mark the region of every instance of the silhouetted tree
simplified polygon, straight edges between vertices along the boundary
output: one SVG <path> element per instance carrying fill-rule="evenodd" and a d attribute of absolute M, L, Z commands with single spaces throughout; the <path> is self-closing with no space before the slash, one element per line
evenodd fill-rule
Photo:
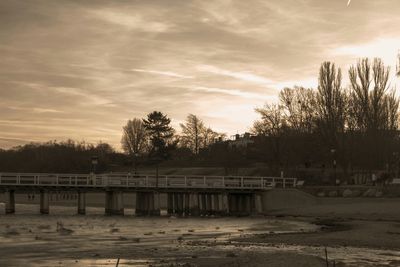
<path fill-rule="evenodd" d="M 261 115 L 261 120 L 255 122 L 253 126 L 252 132 L 258 135 L 266 137 L 270 141 L 270 145 L 272 152 L 273 158 L 272 156 L 273 164 L 278 168 L 282 161 L 281 156 L 282 145 L 282 141 L 284 130 L 287 126 L 287 123 L 285 119 L 284 108 L 282 105 L 276 104 L 266 104 L 264 108 L 257 108 L 255 111 Z"/>
<path fill-rule="evenodd" d="M 388 86 L 387 88 L 389 73 L 389 68 L 386 68 L 380 59 L 374 59 L 374 62 L 372 66 L 366 57 L 358 62 L 357 66 L 352 66 L 349 71 L 349 76 L 351 84 L 352 94 L 352 103 L 354 111 L 354 115 L 356 116 L 357 128 L 360 130 L 375 130 L 387 128 L 388 123 L 385 111 L 385 107 L 386 103 L 385 96 Z"/>
<path fill-rule="evenodd" d="M 180 144 L 185 147 L 189 148 L 194 154 L 198 155 L 200 149 L 205 148 L 212 144 L 221 137 L 222 139 L 224 136 L 224 134 L 217 133 L 210 128 L 204 126 L 204 122 L 199 118 L 195 115 L 189 114 L 186 119 L 186 123 L 181 123 L 180 125 L 182 129 L 182 134 L 180 137 Z"/>
<path fill-rule="evenodd" d="M 226 135 L 222 133 L 219 133 L 214 131 L 210 128 L 208 127 L 204 127 L 201 132 L 200 137 L 201 135 L 201 142 L 202 148 L 205 148 L 213 144 L 219 140 L 223 140 L 223 137 L 224 139 Z"/>
<path fill-rule="evenodd" d="M 171 120 L 165 115 L 161 112 L 157 111 L 153 111 L 147 115 L 147 119 L 143 119 L 144 126 L 149 136 L 151 144 L 150 153 L 151 156 L 162 157 L 166 157 L 170 149 L 174 146 L 176 146 L 176 142 L 173 142 L 174 130 L 170 125 Z"/>
<path fill-rule="evenodd" d="M 135 156 L 143 154 L 147 151 L 148 147 L 148 137 L 144 123 L 141 119 L 135 118 L 131 120 L 128 120 L 127 124 L 123 128 L 123 135 L 121 141 L 122 148 L 124 152 L 131 156 Z"/>
<path fill-rule="evenodd" d="M 186 119 L 185 123 L 181 123 L 180 126 L 182 130 L 181 143 L 185 146 L 189 148 L 193 153 L 197 155 L 199 152 L 200 146 L 201 146 L 203 142 L 203 138 L 202 134 L 205 130 L 204 124 L 202 120 L 197 117 L 196 115 L 190 114 L 189 114 Z"/>
<path fill-rule="evenodd" d="M 285 120 L 288 127 L 295 131 L 304 133 L 305 132 L 311 133 L 314 127 L 315 107 L 315 95 L 312 89 L 308 89 L 301 87 L 296 86 L 293 88 L 284 88 L 279 94 L 280 104 L 284 107 Z"/>

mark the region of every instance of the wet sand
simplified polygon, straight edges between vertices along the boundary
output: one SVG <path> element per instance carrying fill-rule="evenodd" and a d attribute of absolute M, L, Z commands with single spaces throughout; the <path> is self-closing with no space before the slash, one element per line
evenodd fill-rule
<path fill-rule="evenodd" d="M 103 215 L 103 208 L 88 208 L 88 215 L 82 216 L 74 215 L 75 207 L 52 207 L 50 215 L 37 215 L 38 205 L 17 205 L 17 215 L 0 215 L 0 266 L 115 266 L 118 258 L 120 258 L 119 266 L 325 266 L 325 246 L 331 265 L 334 259 L 337 266 L 400 266 L 400 223 L 391 216 L 387 218 L 372 219 L 364 218 L 353 219 L 327 210 L 318 220 L 313 214 L 304 213 L 304 217 L 290 216 L 290 211 L 286 210 L 276 211 L 275 216 L 213 218 L 177 218 L 164 216 L 160 218 L 142 218 L 133 216 L 133 210 L 126 210 L 127 216 L 107 217 Z M 0 210 L 5 208 L 0 203 Z"/>

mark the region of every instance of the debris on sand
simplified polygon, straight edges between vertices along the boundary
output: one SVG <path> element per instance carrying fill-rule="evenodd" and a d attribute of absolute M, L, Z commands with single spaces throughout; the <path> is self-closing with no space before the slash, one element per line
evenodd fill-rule
<path fill-rule="evenodd" d="M 73 233 L 73 230 L 69 229 L 64 227 L 62 222 L 57 222 L 57 226 L 56 230 L 59 234 L 64 235 L 69 235 Z"/>
<path fill-rule="evenodd" d="M 232 252 L 228 252 L 226 255 L 226 257 L 236 257 L 236 254 Z"/>
<path fill-rule="evenodd" d="M 153 235 L 153 233 L 151 232 L 147 232 L 143 234 L 147 236 L 149 235 Z"/>
<path fill-rule="evenodd" d="M 128 239 L 128 238 L 123 236 L 119 236 L 119 240 L 123 241 L 127 241 Z"/>
<path fill-rule="evenodd" d="M 193 229 L 189 229 L 188 232 L 195 232 L 195 230 Z"/>
<path fill-rule="evenodd" d="M 116 233 L 120 231 L 118 228 L 112 228 L 111 230 L 110 228 L 110 233 Z"/>
<path fill-rule="evenodd" d="M 47 230 L 51 228 L 51 226 L 49 225 L 38 225 L 37 228 L 41 230 Z"/>
<path fill-rule="evenodd" d="M 5 236 L 13 236 L 20 235 L 20 234 L 17 230 L 13 229 L 8 230 L 5 234 Z"/>

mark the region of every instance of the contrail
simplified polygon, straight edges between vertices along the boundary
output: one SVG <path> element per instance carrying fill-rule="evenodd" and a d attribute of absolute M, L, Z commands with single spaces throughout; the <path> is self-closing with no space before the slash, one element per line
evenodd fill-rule
<path fill-rule="evenodd" d="M 348 0 L 347 6 L 349 6 L 351 2 L 351 0 Z"/>

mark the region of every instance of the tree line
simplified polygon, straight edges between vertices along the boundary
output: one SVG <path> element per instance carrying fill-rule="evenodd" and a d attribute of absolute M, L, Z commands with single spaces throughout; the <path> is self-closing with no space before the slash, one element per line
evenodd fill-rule
<path fill-rule="evenodd" d="M 348 86 L 343 86 L 342 70 L 331 62 L 323 62 L 319 68 L 317 88 L 307 88 L 299 86 L 280 90 L 277 103 L 268 103 L 264 107 L 254 109 L 262 117 L 251 126 L 251 135 L 244 137 L 250 141 L 244 145 L 236 145 L 234 140 L 226 140 L 226 134 L 219 133 L 208 127 L 201 118 L 191 113 L 180 126 L 179 134 L 171 125 L 171 119 L 161 111 L 153 111 L 144 118 L 131 118 L 122 128 L 121 146 L 123 153 L 114 150 L 110 145 L 103 143 L 95 145 L 70 140 L 65 142 L 50 142 L 39 144 L 29 144 L 8 150 L 0 150 L 0 171 L 86 172 L 91 169 L 90 157 L 99 156 L 98 171 L 136 170 L 138 166 L 152 166 L 160 163 L 175 167 L 212 166 L 223 167 L 226 174 L 237 174 L 238 167 L 265 166 L 262 175 L 279 175 L 282 170 L 288 175 L 298 176 L 300 172 L 317 171 L 319 177 L 325 172 L 337 171 L 338 176 L 348 179 L 354 171 L 366 171 L 381 170 L 387 173 L 399 172 L 400 162 L 399 119 L 399 100 L 395 93 L 395 88 L 389 83 L 390 69 L 379 59 L 371 59 L 363 58 L 348 69 Z M 400 68 L 396 68 L 396 74 L 400 76 Z"/>
<path fill-rule="evenodd" d="M 365 58 L 360 60 L 348 70 L 349 86 L 342 86 L 342 71 L 331 62 L 325 62 L 321 64 L 319 72 L 318 87 L 314 89 L 301 87 L 285 88 L 279 92 L 279 103 L 269 104 L 255 110 L 261 115 L 261 119 L 255 122 L 253 126 L 253 132 L 266 140 L 265 148 L 271 151 L 271 164 L 289 166 L 295 166 L 300 164 L 334 168 L 338 167 L 342 171 L 342 175 L 348 178 L 353 170 L 383 170 L 388 171 L 399 168 L 398 154 L 400 149 L 399 136 L 399 100 L 395 93 L 395 88 L 389 84 L 390 70 L 378 57 L 372 61 Z"/>
<path fill-rule="evenodd" d="M 209 127 L 205 126 L 203 121 L 198 116 L 191 114 L 188 115 L 185 122 L 180 124 L 181 130 L 181 134 L 177 135 L 175 130 L 171 125 L 171 119 L 166 115 L 159 111 L 153 111 L 147 115 L 145 119 L 135 118 L 129 120 L 123 128 L 123 133 L 121 141 L 122 148 L 125 153 L 132 158 L 136 166 L 137 157 L 142 159 L 145 157 L 149 160 L 158 161 L 167 160 L 179 154 L 188 157 L 198 155 L 201 150 L 208 147 L 225 136 L 224 134 L 217 133 Z"/>

